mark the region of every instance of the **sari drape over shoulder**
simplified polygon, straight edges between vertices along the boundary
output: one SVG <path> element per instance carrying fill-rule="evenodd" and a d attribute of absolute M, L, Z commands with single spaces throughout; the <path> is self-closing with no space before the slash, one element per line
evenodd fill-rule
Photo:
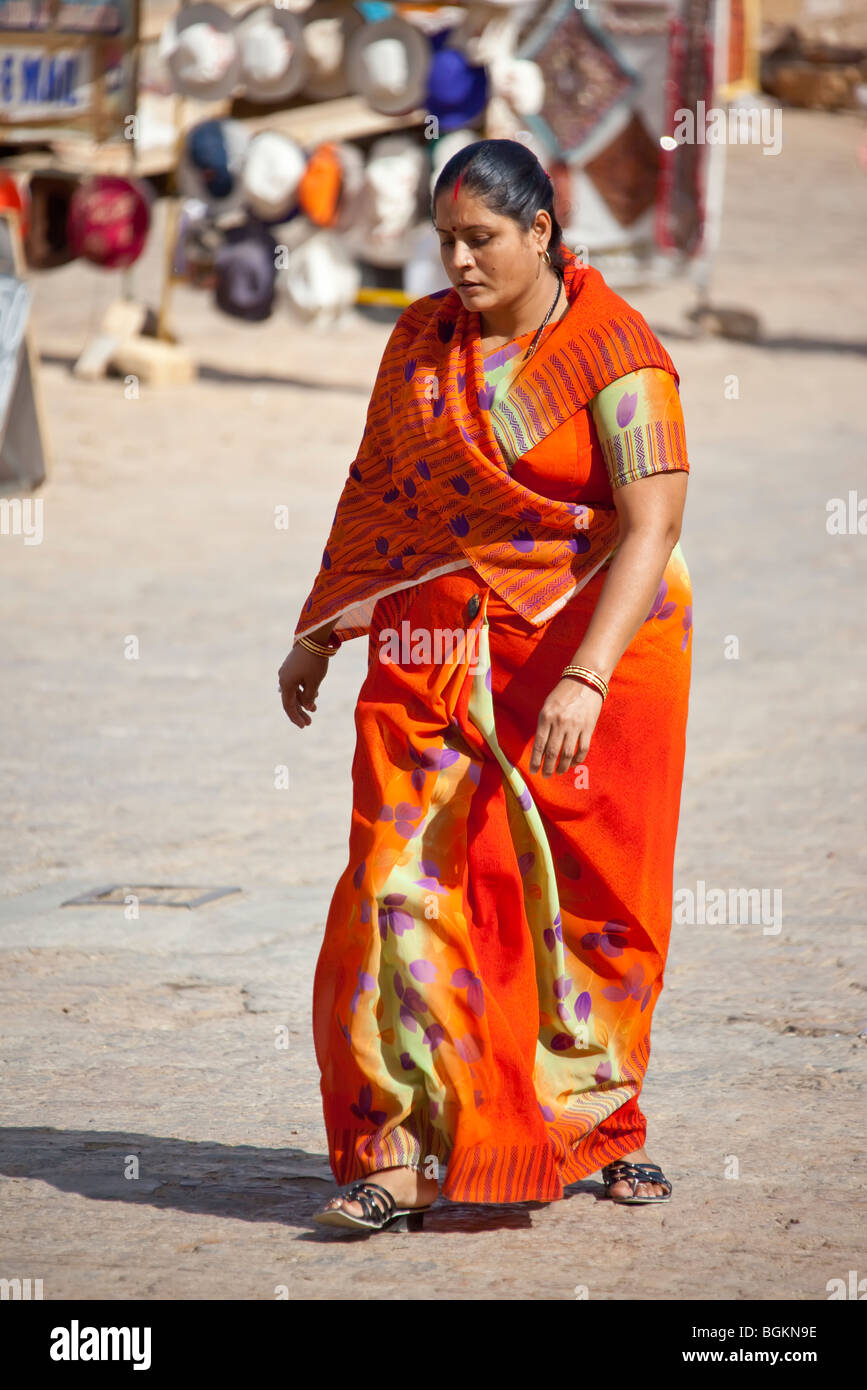
<path fill-rule="evenodd" d="M 479 314 L 462 306 L 457 290 L 443 291 L 416 301 L 402 314 L 389 339 L 375 383 L 362 441 L 339 500 L 318 575 L 302 610 L 295 635 L 312 632 L 336 617 L 335 633 L 344 639 L 367 634 L 375 601 L 388 593 L 468 564 L 520 615 L 535 625 L 547 621 L 611 557 L 619 528 L 613 504 L 594 506 L 544 496 L 512 477 L 513 463 L 579 411 L 606 385 L 642 367 L 658 367 L 680 382 L 670 356 L 639 313 L 608 287 L 599 272 L 566 251 L 565 286 L 570 306 L 524 366 L 515 357 L 509 379 L 498 392 L 486 378 L 479 342 Z M 668 429 L 670 451 L 686 459 L 685 441 L 676 420 Z"/>
<path fill-rule="evenodd" d="M 338 506 L 322 566 L 296 630 L 311 631 L 335 616 L 342 636 L 369 635 L 368 670 L 357 701 L 348 861 L 332 896 L 313 986 L 313 1029 L 331 1167 L 339 1184 L 397 1165 L 438 1169 L 445 1197 L 487 1203 L 557 1199 L 566 1185 L 643 1146 L 647 1126 L 638 1102 L 650 1054 L 650 1018 L 662 987 L 671 923 L 673 862 L 679 812 L 691 663 L 692 595 L 683 553 L 675 546 L 647 617 L 616 666 L 584 765 L 547 778 L 529 767 L 539 709 L 583 639 L 619 540 L 613 491 L 657 472 L 689 469 L 674 366 L 641 317 L 607 288 L 597 272 L 569 261 L 570 311 L 544 333 L 537 353 L 522 367 L 530 332 L 481 360 L 477 315 L 463 312 L 454 294 L 428 297 L 402 315 L 383 358 L 362 444 Z"/>

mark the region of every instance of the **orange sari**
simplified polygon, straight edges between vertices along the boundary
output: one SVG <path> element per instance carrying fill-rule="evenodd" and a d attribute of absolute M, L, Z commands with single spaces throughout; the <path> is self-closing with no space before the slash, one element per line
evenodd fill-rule
<path fill-rule="evenodd" d="M 446 570 L 380 592 L 364 621 L 369 638 L 368 674 L 357 701 L 349 859 L 332 898 L 314 982 L 313 1025 L 332 1171 L 341 1185 L 395 1164 L 426 1168 L 435 1159 L 446 1198 L 488 1203 L 557 1199 L 568 1184 L 644 1144 L 646 1122 L 637 1102 L 648 1063 L 650 1021 L 662 984 L 671 920 L 673 859 L 678 820 L 690 673 L 691 595 L 686 565 L 677 546 L 650 614 L 618 663 L 584 766 L 546 778 L 528 768 L 539 708 L 579 644 L 597 602 L 616 540 L 612 487 L 659 468 L 688 468 L 675 398 L 667 421 L 642 419 L 629 436 L 600 438 L 593 419 L 593 394 L 521 456 L 505 459 L 509 482 L 537 499 L 599 515 L 610 525 L 592 570 L 550 616 L 523 613 L 498 590 L 509 582 L 458 555 Z M 635 410 L 636 393 L 625 389 L 616 404 L 618 422 Z M 502 457 L 509 453 L 509 421 L 495 434 Z M 644 381 L 621 370 L 608 383 Z M 488 389 L 496 401 L 494 353 Z M 647 442 L 659 446 L 648 464 Z"/>
<path fill-rule="evenodd" d="M 619 528 L 610 496 L 583 502 L 541 492 L 521 481 L 513 465 L 554 433 L 580 418 L 588 403 L 610 384 L 643 368 L 659 369 L 679 381 L 672 359 L 640 314 L 608 287 L 600 273 L 565 250 L 568 311 L 548 329 L 526 366 L 515 353 L 498 391 L 481 360 L 478 313 L 464 308 L 455 290 L 426 296 L 404 311 L 389 338 L 368 409 L 364 435 L 338 503 L 319 573 L 296 626 L 296 636 L 314 631 L 333 619 L 336 636 L 346 639 L 368 633 L 374 604 L 385 594 L 470 564 L 485 582 L 532 624 L 543 623 L 571 599 L 613 553 Z M 685 443 L 681 417 L 671 412 L 661 431 L 670 466 L 685 466 Z"/>

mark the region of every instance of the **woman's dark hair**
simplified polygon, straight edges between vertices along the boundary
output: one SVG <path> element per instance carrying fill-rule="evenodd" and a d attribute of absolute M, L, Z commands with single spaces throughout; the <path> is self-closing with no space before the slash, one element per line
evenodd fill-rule
<path fill-rule="evenodd" d="M 562 230 L 554 211 L 554 189 L 549 177 L 531 150 L 519 142 L 506 139 L 486 139 L 466 145 L 450 158 L 438 176 L 431 199 L 431 219 L 435 223 L 435 204 L 441 193 L 452 190 L 460 179 L 460 187 L 482 199 L 492 213 L 512 218 L 524 232 L 529 230 L 539 210 L 545 210 L 551 217 L 552 227 L 548 250 L 553 268 L 562 271 L 565 267 L 562 248 Z"/>

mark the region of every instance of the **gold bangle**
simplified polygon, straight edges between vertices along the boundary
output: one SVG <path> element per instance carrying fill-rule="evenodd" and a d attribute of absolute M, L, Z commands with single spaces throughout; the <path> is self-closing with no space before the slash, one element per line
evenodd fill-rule
<path fill-rule="evenodd" d="M 609 692 L 609 686 L 602 676 L 590 669 L 576 664 L 569 664 L 564 669 L 561 677 L 573 676 L 597 691 L 602 697 L 603 703 Z"/>
<path fill-rule="evenodd" d="M 326 658 L 332 657 L 340 647 L 341 642 L 338 638 L 334 644 L 324 645 L 305 635 L 297 638 L 295 642 L 314 654 Z"/>
<path fill-rule="evenodd" d="M 600 674 L 591 669 L 574 663 L 571 663 L 564 668 L 563 675 L 572 675 L 591 685 L 605 698 L 610 690 L 608 684 Z"/>

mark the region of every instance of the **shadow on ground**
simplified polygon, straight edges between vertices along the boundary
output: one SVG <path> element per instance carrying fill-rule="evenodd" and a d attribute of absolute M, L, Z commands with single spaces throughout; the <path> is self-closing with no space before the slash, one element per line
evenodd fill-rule
<path fill-rule="evenodd" d="M 100 1201 L 117 1201 L 253 1222 L 274 1222 L 306 1229 L 304 1239 L 335 1239 L 334 1232 L 320 1232 L 311 1220 L 313 1212 L 327 1199 L 334 1185 L 326 1156 L 295 1148 L 272 1149 L 113 1131 L 0 1128 L 0 1177 L 42 1181 L 57 1189 Z M 496 1229 L 530 1229 L 532 1212 L 548 1204 L 540 1202 L 496 1205 L 462 1204 L 440 1198 L 435 1210 L 425 1217 L 425 1228 L 444 1233 L 474 1233 Z M 566 1187 L 564 1198 L 602 1196 L 603 1184 L 585 1180 Z"/>

